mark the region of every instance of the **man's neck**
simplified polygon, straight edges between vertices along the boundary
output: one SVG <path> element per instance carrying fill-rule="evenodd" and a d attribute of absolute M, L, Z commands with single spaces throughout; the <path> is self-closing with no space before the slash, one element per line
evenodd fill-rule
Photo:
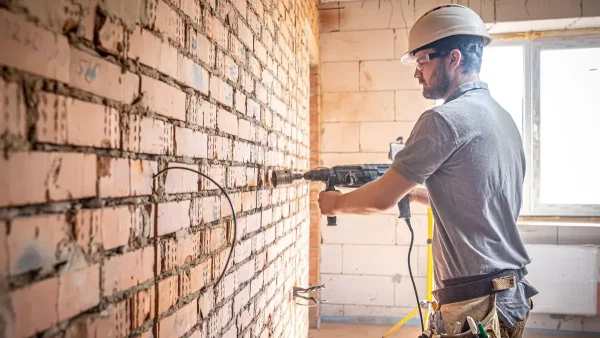
<path fill-rule="evenodd" d="M 444 101 L 447 101 L 448 97 L 459 87 L 467 83 L 476 81 L 480 81 L 479 76 L 477 73 L 467 74 L 463 74 L 461 73 L 458 75 L 451 81 L 448 92 L 446 93 L 444 97 Z"/>

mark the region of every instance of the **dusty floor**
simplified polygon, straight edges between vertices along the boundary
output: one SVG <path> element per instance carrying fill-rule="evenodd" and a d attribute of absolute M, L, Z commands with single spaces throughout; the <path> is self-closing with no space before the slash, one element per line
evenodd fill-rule
<path fill-rule="evenodd" d="M 323 323 L 320 329 L 309 330 L 309 338 L 372 338 L 370 337 L 377 338 L 381 337 L 392 327 L 385 325 L 348 324 L 337 323 Z M 389 338 L 396 338 L 400 337 L 407 338 L 417 338 L 420 333 L 418 327 L 410 326 L 398 328 Z M 562 337 L 575 338 L 590 338 L 590 336 L 580 336 L 570 335 L 566 336 L 542 334 L 529 334 L 525 333 L 524 338 L 558 338 Z"/>

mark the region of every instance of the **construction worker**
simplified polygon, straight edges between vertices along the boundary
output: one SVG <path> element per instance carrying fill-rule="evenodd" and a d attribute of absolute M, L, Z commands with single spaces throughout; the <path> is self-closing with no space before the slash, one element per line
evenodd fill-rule
<path fill-rule="evenodd" d="M 522 242 L 516 223 L 522 204 L 523 185 L 526 168 L 522 139 L 513 118 L 491 96 L 486 83 L 479 80 L 483 48 L 492 41 L 481 18 L 468 7 L 457 5 L 443 5 L 430 10 L 415 23 L 409 34 L 409 49 L 402 58 L 402 63 L 416 66 L 414 76 L 422 86 L 424 98 L 433 100 L 444 99 L 444 104 L 425 111 L 417 121 L 403 149 L 398 152 L 389 170 L 380 179 L 346 194 L 337 191 L 320 193 L 319 202 L 321 213 L 327 216 L 350 214 L 372 214 L 393 208 L 400 199 L 409 194 L 411 200 L 430 205 L 434 216 L 435 226 L 433 249 L 435 284 L 434 297 L 440 306 L 428 328 L 452 335 L 455 326 L 462 326 L 467 316 L 482 324 L 489 337 L 521 337 L 532 305 L 531 298 L 539 292 L 525 278 L 530 259 Z M 416 187 L 425 184 L 426 189 Z"/>

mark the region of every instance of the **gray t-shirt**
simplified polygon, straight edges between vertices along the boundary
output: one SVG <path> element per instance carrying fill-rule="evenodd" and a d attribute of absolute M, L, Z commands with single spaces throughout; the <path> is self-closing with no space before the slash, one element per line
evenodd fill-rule
<path fill-rule="evenodd" d="M 426 185 L 435 222 L 433 242 L 434 275 L 436 287 L 444 287 L 444 280 L 485 274 L 504 269 L 520 269 L 531 262 L 517 228 L 516 222 L 521 208 L 523 184 L 526 166 L 521 136 L 511 116 L 491 97 L 487 85 L 482 82 L 471 82 L 458 87 L 442 105 L 431 109 L 422 114 L 407 140 L 405 148 L 396 155 L 392 168 L 405 177 L 417 183 Z M 538 292 L 525 279 L 514 288 L 501 292 L 498 296 L 498 311 L 501 319 L 510 327 L 524 317 L 529 308 L 525 300 Z"/>

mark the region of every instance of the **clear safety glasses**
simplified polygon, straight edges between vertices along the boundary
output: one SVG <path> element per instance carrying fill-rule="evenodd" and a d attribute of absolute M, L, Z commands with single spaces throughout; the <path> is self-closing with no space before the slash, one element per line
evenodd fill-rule
<path fill-rule="evenodd" d="M 417 69 L 420 70 L 423 68 L 426 63 L 437 57 L 445 56 L 449 54 L 446 52 L 431 52 L 433 53 L 424 54 L 414 58 L 414 63 Z"/>

